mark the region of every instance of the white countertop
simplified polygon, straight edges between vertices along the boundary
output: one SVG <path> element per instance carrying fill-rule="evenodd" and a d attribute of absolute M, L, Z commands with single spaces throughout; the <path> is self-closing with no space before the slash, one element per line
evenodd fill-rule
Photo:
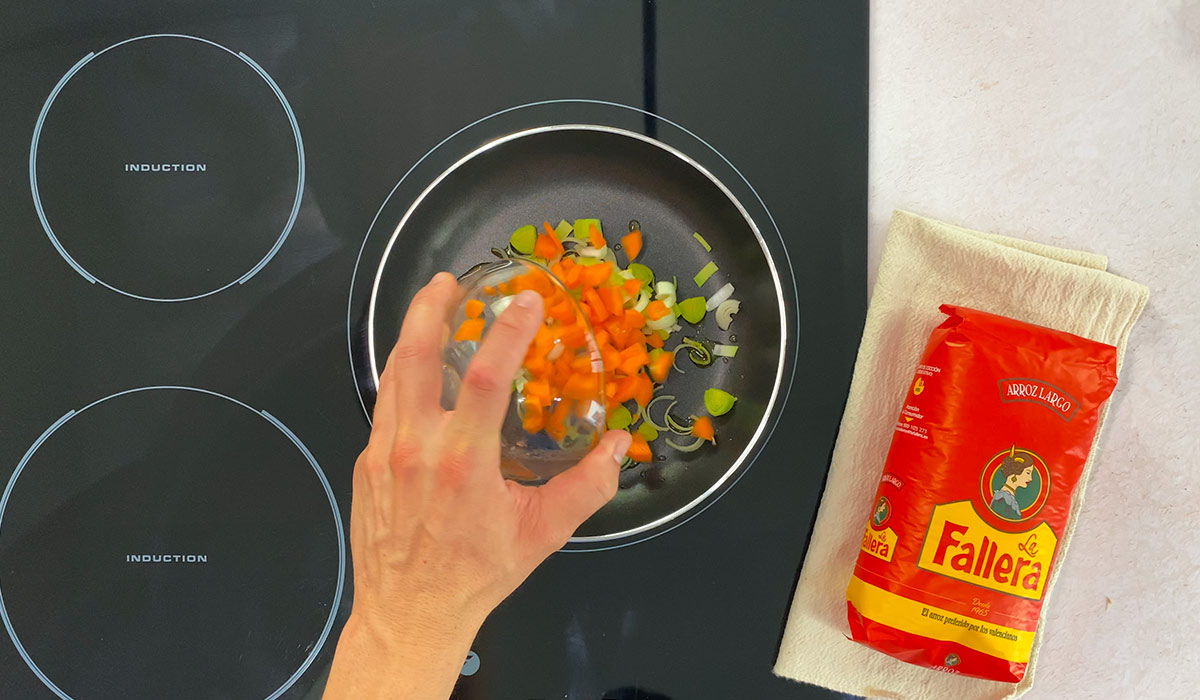
<path fill-rule="evenodd" d="M 892 209 L 901 208 L 964 226 L 1109 255 L 1111 271 L 1150 287 L 1149 305 L 1133 331 L 1077 529 L 1047 611 L 1048 623 L 1031 700 L 1194 698 L 1200 685 L 1200 368 L 1200 0 L 925 1 L 874 0 L 871 7 L 869 228 L 870 274 L 872 279 Z"/>

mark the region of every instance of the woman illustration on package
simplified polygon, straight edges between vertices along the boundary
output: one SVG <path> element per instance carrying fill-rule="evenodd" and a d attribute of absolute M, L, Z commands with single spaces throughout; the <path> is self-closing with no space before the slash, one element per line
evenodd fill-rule
<path fill-rule="evenodd" d="M 1020 520 L 1022 516 L 1021 508 L 1018 502 L 1016 494 L 1017 490 L 1028 486 L 1033 479 L 1034 465 L 1033 461 L 1026 455 L 1017 455 L 1014 446 L 1004 458 L 999 468 L 1004 480 L 1003 484 L 1000 489 L 995 490 L 989 507 L 996 515 L 1009 520 Z"/>

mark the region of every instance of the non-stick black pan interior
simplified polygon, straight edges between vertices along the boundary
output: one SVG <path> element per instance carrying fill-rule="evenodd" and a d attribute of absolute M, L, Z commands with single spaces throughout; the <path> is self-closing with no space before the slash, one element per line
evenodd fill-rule
<path fill-rule="evenodd" d="M 681 358 L 684 374 L 672 373 L 663 392 L 677 396 L 676 417 L 704 413 L 702 394 L 707 387 L 721 387 L 739 397 L 734 411 L 716 420 L 718 445 L 683 455 L 659 441 L 653 444 L 657 460 L 624 472 L 618 496 L 577 531 L 576 540 L 615 538 L 666 525 L 728 486 L 739 471 L 748 467 L 746 456 L 765 435 L 768 411 L 776 411 L 786 328 L 777 273 L 752 221 L 726 190 L 690 160 L 656 142 L 620 130 L 585 126 L 558 126 L 516 134 L 468 156 L 431 185 L 398 225 L 389 251 L 378 272 L 371 316 L 371 350 L 380 372 L 413 294 L 438 271 L 461 272 L 492 257 L 490 249 L 505 246 L 512 231 L 522 225 L 589 217 L 600 218 L 611 243 L 636 218 L 644 232 L 645 248 L 639 261 L 649 265 L 660 278 L 678 277 L 679 298 L 711 294 L 730 281 L 742 306 L 728 333 L 719 330 L 711 313 L 697 328 L 685 323 L 683 335 L 739 346 L 736 357 L 702 369 Z M 692 277 L 711 260 L 720 270 L 700 289 Z M 713 248 L 708 253 L 692 236 L 699 231 Z M 655 418 L 661 422 L 661 403 L 656 405 Z"/>

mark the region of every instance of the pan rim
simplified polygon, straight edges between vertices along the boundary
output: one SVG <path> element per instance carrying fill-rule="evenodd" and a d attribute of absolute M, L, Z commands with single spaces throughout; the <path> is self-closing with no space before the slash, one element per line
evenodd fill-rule
<path fill-rule="evenodd" d="M 755 431 L 737 457 L 709 487 L 689 502 L 658 518 L 632 528 L 598 535 L 572 536 L 567 544 L 601 544 L 632 538 L 672 523 L 698 508 L 724 487 L 729 480 L 742 471 L 742 466 L 757 450 L 765 432 L 773 427 L 772 417 L 776 410 L 787 364 L 786 348 L 790 333 L 786 303 L 776 262 L 756 222 L 741 202 L 723 182 L 698 162 L 683 152 L 657 139 L 625 129 L 598 124 L 578 123 L 566 123 L 528 128 L 490 140 L 457 160 L 427 185 L 408 207 L 393 231 L 384 250 L 374 276 L 367 312 L 367 356 L 373 388 L 378 392 L 379 376 L 375 340 L 375 312 L 383 271 L 400 233 L 418 207 L 447 177 L 480 155 L 509 142 L 545 133 L 565 131 L 588 131 L 606 133 L 633 139 L 655 147 L 679 159 L 709 180 L 734 206 L 752 231 L 770 271 L 776 297 L 781 335 L 778 360 L 771 394 Z"/>

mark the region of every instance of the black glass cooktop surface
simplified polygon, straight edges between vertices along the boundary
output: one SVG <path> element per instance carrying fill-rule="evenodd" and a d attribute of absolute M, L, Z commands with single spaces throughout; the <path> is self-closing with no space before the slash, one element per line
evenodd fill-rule
<path fill-rule="evenodd" d="M 867 2 L 803 2 L 171 3 L 121 0 L 109 4 L 9 3 L 0 8 L 0 164 L 0 489 L 0 698 L 317 698 L 353 597 L 347 531 L 353 462 L 369 431 L 362 371 L 363 279 L 374 275 L 382 244 L 423 189 L 456 160 L 498 137 L 562 123 L 603 125 L 650 137 L 678 150 L 724 182 L 787 266 L 787 376 L 773 431 L 735 481 L 670 527 L 554 555 L 484 624 L 455 691 L 458 700 L 759 700 L 836 697 L 770 674 L 793 586 L 820 495 L 865 311 Z M 655 485 L 628 479 L 622 488 L 650 489 Z"/>

